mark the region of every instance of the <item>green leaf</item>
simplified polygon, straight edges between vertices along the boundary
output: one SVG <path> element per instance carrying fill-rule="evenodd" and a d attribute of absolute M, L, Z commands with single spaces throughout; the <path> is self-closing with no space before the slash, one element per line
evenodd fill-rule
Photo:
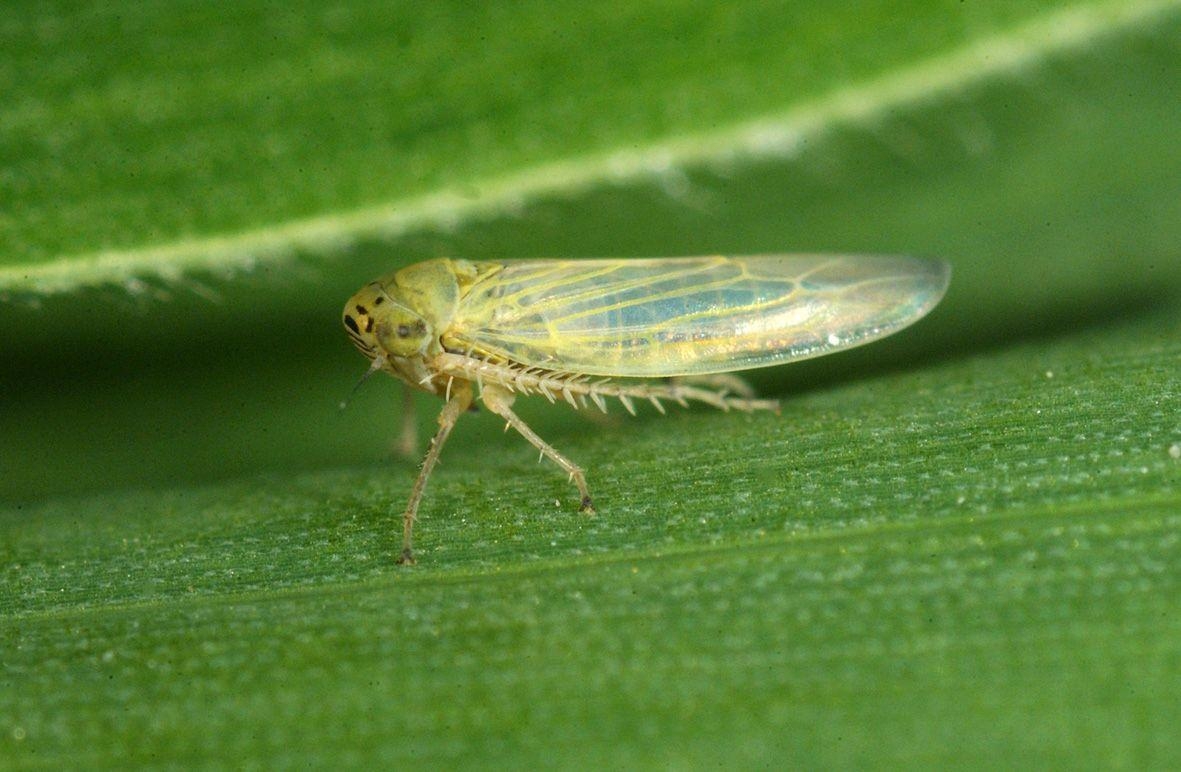
<path fill-rule="evenodd" d="M 1181 118 L 1181 3 L 912 3 L 902 7 L 667 4 L 656 6 L 350 7 L 329 11 L 119 6 L 85 15 L 39 7 L 8 16 L 0 148 L 6 204 L 0 227 L 0 342 L 0 557 L 0 766 L 259 765 L 594 766 L 1177 766 L 1181 638 Z M 956 272 L 945 303 L 915 328 L 867 349 L 752 374 L 761 391 L 783 399 L 782 416 L 682 411 L 589 419 L 559 405 L 520 403 L 529 424 L 588 471 L 599 514 L 579 517 L 569 483 L 487 414 L 464 416 L 431 481 L 418 527 L 419 566 L 396 568 L 400 514 L 416 468 L 386 455 L 398 421 L 389 383 L 368 384 L 343 415 L 335 407 L 365 366 L 339 331 L 338 308 L 357 286 L 394 266 L 431 256 L 625 255 L 816 250 L 922 253 L 949 258 Z M 420 423 L 429 432 L 439 402 L 422 398 Z"/>
<path fill-rule="evenodd" d="M 570 4 L 555 15 L 550 3 L 536 0 L 503 8 L 444 2 L 416 11 L 381 2 L 276 14 L 268 4 L 240 3 L 234 9 L 134 4 L 11 13 L 6 30 L 6 106 L 0 126 L 0 157 L 13 204 L 0 226 L 0 293 L 53 293 L 110 282 L 139 290 L 143 278 L 173 282 L 195 270 L 221 274 L 278 263 L 300 251 L 332 255 L 362 239 L 507 213 L 539 194 L 575 194 L 603 183 L 666 175 L 689 164 L 724 164 L 792 154 L 837 124 L 877 121 L 908 104 L 950 96 L 968 86 L 1024 71 L 1058 50 L 1078 50 L 1115 29 L 1140 26 L 1177 7 L 1176 0 L 1098 3 L 996 1 L 981 7 L 943 0 L 868 8 L 748 3 L 717 8 L 676 1 L 636 8 L 623 4 Z"/>

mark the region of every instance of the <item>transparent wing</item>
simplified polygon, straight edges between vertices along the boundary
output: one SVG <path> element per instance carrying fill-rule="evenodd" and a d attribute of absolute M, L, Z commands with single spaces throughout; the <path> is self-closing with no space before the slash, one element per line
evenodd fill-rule
<path fill-rule="evenodd" d="M 925 315 L 943 296 L 951 273 L 944 262 L 901 257 L 825 255 L 782 255 L 778 256 L 579 260 L 526 260 L 480 265 L 481 277 L 466 291 L 444 340 L 450 346 L 537 367 L 603 376 L 652 377 L 716 373 L 765 366 L 850 348 L 893 333 Z"/>

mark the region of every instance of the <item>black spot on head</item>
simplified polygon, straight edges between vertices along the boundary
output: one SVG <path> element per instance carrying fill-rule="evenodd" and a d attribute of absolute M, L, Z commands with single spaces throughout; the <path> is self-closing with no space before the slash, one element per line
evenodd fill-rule
<path fill-rule="evenodd" d="M 359 334 L 360 331 L 355 321 L 351 315 L 344 315 L 344 322 L 345 326 L 349 328 L 353 332 Z"/>
<path fill-rule="evenodd" d="M 374 327 L 374 320 L 371 316 L 366 318 L 365 333 L 371 333 Z"/>
<path fill-rule="evenodd" d="M 372 303 L 376 306 L 382 304 L 384 299 L 382 296 L 379 296 L 374 299 L 374 303 Z"/>
<path fill-rule="evenodd" d="M 358 303 L 355 307 L 358 314 L 363 315 L 363 316 L 368 314 L 367 309 L 363 306 Z"/>

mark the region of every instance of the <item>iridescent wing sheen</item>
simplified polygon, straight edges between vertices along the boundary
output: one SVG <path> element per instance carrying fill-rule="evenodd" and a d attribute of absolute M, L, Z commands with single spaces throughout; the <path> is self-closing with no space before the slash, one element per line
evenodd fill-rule
<path fill-rule="evenodd" d="M 480 265 L 481 277 L 465 291 L 443 341 L 450 347 L 534 367 L 598 376 L 654 377 L 708 374 L 753 368 L 817 356 L 863 344 L 895 332 L 925 315 L 942 297 L 951 274 L 945 262 L 903 257 L 839 255 L 771 255 L 746 257 L 702 257 L 657 259 L 525 260 Z"/>

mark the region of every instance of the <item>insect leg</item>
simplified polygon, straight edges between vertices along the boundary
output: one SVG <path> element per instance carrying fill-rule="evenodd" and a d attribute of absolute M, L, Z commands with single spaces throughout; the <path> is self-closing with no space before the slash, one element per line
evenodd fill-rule
<path fill-rule="evenodd" d="M 715 373 L 711 374 L 683 376 L 670 379 L 673 383 L 680 383 L 688 385 L 697 385 L 709 389 L 734 395 L 746 399 L 753 399 L 757 396 L 754 389 L 745 379 L 731 373 Z"/>
<path fill-rule="evenodd" d="M 417 431 L 417 424 L 414 401 L 413 391 L 409 385 L 402 383 L 402 405 L 401 426 L 393 450 L 399 457 L 406 458 L 412 457 L 416 454 L 418 446 Z"/>
<path fill-rule="evenodd" d="M 586 513 L 594 513 L 584 473 L 581 468 L 561 454 L 538 435 L 519 417 L 511 409 L 515 394 L 502 387 L 485 383 L 481 391 L 481 398 L 490 410 L 503 418 L 520 434 L 539 450 L 543 454 L 566 471 L 579 490 L 580 498 L 580 511 Z"/>
<path fill-rule="evenodd" d="M 412 532 L 418 509 L 428 479 L 439 457 L 442 447 L 458 419 L 471 405 L 473 397 L 471 383 L 457 380 L 449 398 L 438 417 L 439 428 L 432 439 L 411 493 L 403 518 L 403 548 L 398 563 L 411 565 L 415 562 L 412 553 Z"/>

